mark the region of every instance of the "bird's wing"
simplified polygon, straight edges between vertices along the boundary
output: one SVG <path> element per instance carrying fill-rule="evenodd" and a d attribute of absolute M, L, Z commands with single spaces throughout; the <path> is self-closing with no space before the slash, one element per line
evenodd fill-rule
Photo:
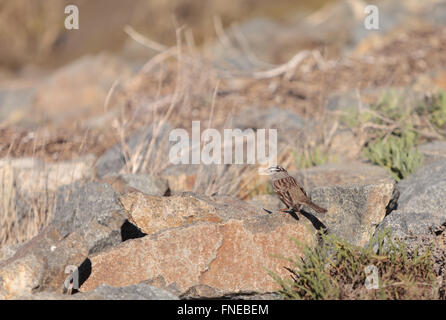
<path fill-rule="evenodd" d="M 294 204 L 292 196 L 289 191 L 284 191 L 286 192 L 279 193 L 279 197 L 282 202 L 289 208 L 293 208 L 294 206 Z"/>
<path fill-rule="evenodd" d="M 294 178 L 288 175 L 288 177 L 274 181 L 273 186 L 274 190 L 281 200 L 287 207 L 292 208 L 297 202 L 296 200 L 302 199 L 302 192 L 304 192 L 300 186 L 299 186 Z"/>
<path fill-rule="evenodd" d="M 291 176 L 287 176 L 289 177 L 282 179 L 286 181 L 287 188 L 290 189 L 297 189 L 293 192 L 299 193 L 302 193 L 306 198 L 307 196 L 307 195 L 305 191 L 295 179 L 295 178 Z"/>

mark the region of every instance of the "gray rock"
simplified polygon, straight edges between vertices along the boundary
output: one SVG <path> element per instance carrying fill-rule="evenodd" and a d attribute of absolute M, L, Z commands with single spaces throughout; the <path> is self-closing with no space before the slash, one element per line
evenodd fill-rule
<path fill-rule="evenodd" d="M 169 133 L 172 129 L 172 128 L 169 124 L 165 123 L 154 137 L 155 130 L 153 124 L 141 129 L 136 133 L 127 139 L 125 143 L 128 148 L 130 155 L 137 158 L 137 162 L 139 163 L 148 162 L 146 163 L 155 162 L 164 163 L 168 160 L 169 148 L 170 144 L 168 139 Z M 119 173 L 126 165 L 126 158 L 121 143 L 118 143 L 102 155 L 98 160 L 96 164 L 96 170 L 98 177 L 103 177 L 107 175 Z M 155 139 L 149 156 L 147 154 L 152 140 Z M 149 158 L 150 159 L 146 159 L 147 155 Z"/>
<path fill-rule="evenodd" d="M 227 127 L 237 128 L 242 130 L 251 129 L 255 131 L 259 129 L 277 129 L 277 133 L 278 143 L 277 147 L 280 152 L 284 146 L 291 145 L 295 147 L 306 139 L 305 129 L 308 127 L 313 127 L 314 123 L 303 118 L 294 112 L 276 107 L 265 108 L 249 107 L 244 109 L 237 115 L 228 119 Z M 266 139 L 268 139 L 268 133 L 266 133 Z"/>
<path fill-rule="evenodd" d="M 169 187 L 166 181 L 158 177 L 156 177 L 146 174 L 123 174 L 119 175 L 114 174 L 108 175 L 101 180 L 111 185 L 117 193 L 122 194 L 132 191 L 139 191 L 146 194 L 150 195 L 163 196 L 169 191 Z"/>
<path fill-rule="evenodd" d="M 357 161 L 347 163 L 331 163 L 310 168 L 302 170 L 297 173 L 289 173 L 292 175 L 299 181 L 300 181 L 306 190 L 312 189 L 316 187 L 329 186 L 352 186 L 372 184 L 377 180 L 392 178 L 388 171 L 381 167 Z"/>
<path fill-rule="evenodd" d="M 312 201 L 328 210 L 326 214 L 319 214 L 306 207 L 303 209 L 313 214 L 308 216 L 316 223 L 325 226 L 328 232 L 357 245 L 364 245 L 374 233 L 376 228 L 385 216 L 389 205 L 397 194 L 395 190 L 395 182 L 384 169 L 375 166 L 359 163 L 341 165 L 333 164 L 302 170 L 295 176 L 303 185 Z"/>
<path fill-rule="evenodd" d="M 433 22 L 433 23 L 437 25 L 442 26 L 446 25 L 446 3 L 442 2 L 441 2 L 434 4 L 426 14 L 425 18 L 429 21 L 429 20 Z"/>
<path fill-rule="evenodd" d="M 434 162 L 439 161 L 446 159 L 446 141 L 435 141 L 430 143 L 424 144 L 419 146 L 418 149 L 423 155 L 424 157 L 423 162 L 424 166 Z"/>
<path fill-rule="evenodd" d="M 128 287 L 114 287 L 106 285 L 101 285 L 92 291 L 86 294 L 91 297 L 96 296 L 102 296 L 104 300 L 178 300 L 178 297 L 165 290 L 148 285 L 149 284 L 139 283 L 141 284 L 126 286 Z"/>
<path fill-rule="evenodd" d="M 35 93 L 35 89 L 26 87 L 27 88 L 9 89 L 4 89 L 0 88 L 0 125 L 5 125 L 10 124 L 19 120 L 25 119 L 32 105 Z"/>
<path fill-rule="evenodd" d="M 22 243 L 18 243 L 18 244 L 7 245 L 0 247 L 0 263 L 2 260 L 6 260 L 12 257 L 18 250 L 22 245 Z"/>
<path fill-rule="evenodd" d="M 262 194 L 263 195 L 259 195 L 255 196 L 246 202 L 256 207 L 270 211 L 275 211 L 279 210 L 284 207 L 280 200 L 276 195 Z"/>
<path fill-rule="evenodd" d="M 92 182 L 82 183 L 78 182 L 61 188 L 57 196 L 56 208 L 51 220 L 51 225 L 57 228 L 64 236 L 76 231 L 82 235 L 87 243 L 90 253 L 97 252 L 121 242 L 121 228 L 126 219 L 119 206 L 116 193 L 110 185 L 103 183 Z"/>
<path fill-rule="evenodd" d="M 250 128 L 254 129 L 273 128 L 286 131 L 293 130 L 302 130 L 305 125 L 305 120 L 294 112 L 275 107 L 264 109 L 260 109 L 256 107 L 249 107 L 244 110 L 234 118 L 233 125 L 234 128 L 246 129 Z"/>
<path fill-rule="evenodd" d="M 360 91 L 359 93 L 355 90 L 342 91 L 333 93 L 328 96 L 326 108 L 331 111 L 342 111 L 359 110 L 360 105 L 367 106 L 379 103 L 383 97 L 387 95 L 391 98 L 395 98 L 411 107 L 415 107 L 414 101 L 421 101 L 424 97 L 424 93 L 416 91 L 411 87 L 379 87 L 377 88 L 367 88 Z"/>
<path fill-rule="evenodd" d="M 336 111 L 340 110 L 345 111 L 352 109 L 354 110 L 358 108 L 359 104 L 362 103 L 362 99 L 361 101 L 353 92 L 344 92 L 340 93 L 335 93 L 330 95 L 327 99 L 327 106 L 326 106 L 329 111 Z"/>
<path fill-rule="evenodd" d="M 422 235 L 430 234 L 433 230 L 446 222 L 446 160 L 442 160 L 422 167 L 415 173 L 407 179 L 403 180 L 399 185 L 400 193 L 397 210 L 391 212 L 384 220 L 379 228 L 381 230 L 388 227 L 392 228 L 394 236 L 399 237 Z"/>
<path fill-rule="evenodd" d="M 86 293 L 80 292 L 73 295 L 65 295 L 55 292 L 41 292 L 33 294 L 29 294 L 16 298 L 16 300 L 178 300 L 178 297 L 165 290 L 142 283 L 136 285 L 132 285 L 125 287 L 114 287 L 106 285 L 101 285 L 94 290 Z"/>
<path fill-rule="evenodd" d="M 53 291 L 62 292 L 64 287 L 64 282 L 67 276 L 65 272 L 67 266 L 78 266 L 87 258 L 88 250 L 86 243 L 78 233 L 72 233 L 65 237 L 55 228 L 50 226 L 46 228 L 37 236 L 21 246 L 11 258 L 0 262 L 0 299 L 13 299 L 23 295 L 29 294 L 40 291 Z"/>

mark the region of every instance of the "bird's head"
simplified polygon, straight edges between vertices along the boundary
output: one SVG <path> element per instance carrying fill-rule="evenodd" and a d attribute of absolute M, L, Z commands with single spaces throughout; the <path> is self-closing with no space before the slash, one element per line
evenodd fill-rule
<path fill-rule="evenodd" d="M 287 173 L 287 172 L 282 166 L 276 165 L 277 166 L 272 166 L 262 170 L 261 173 L 261 174 L 268 175 L 274 175 L 278 173 Z"/>

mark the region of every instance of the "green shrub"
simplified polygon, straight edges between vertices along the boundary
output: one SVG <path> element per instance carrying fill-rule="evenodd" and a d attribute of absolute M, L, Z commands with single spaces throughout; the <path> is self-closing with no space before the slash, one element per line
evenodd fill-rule
<path fill-rule="evenodd" d="M 440 91 L 430 97 L 426 98 L 424 102 L 419 104 L 416 109 L 417 115 L 427 117 L 432 124 L 437 128 L 442 129 L 446 126 L 446 91 Z"/>
<path fill-rule="evenodd" d="M 407 101 L 406 97 L 400 93 L 393 91 L 385 92 L 377 104 L 372 104 L 371 109 L 377 112 L 382 115 L 388 119 L 398 122 L 403 123 L 411 122 L 410 118 L 412 111 L 413 107 Z M 374 120 L 375 123 L 382 124 L 383 122 L 379 117 L 375 117 Z"/>
<path fill-rule="evenodd" d="M 407 130 L 398 135 L 392 134 L 387 137 L 379 137 L 376 141 L 368 143 L 364 149 L 364 155 L 373 163 L 383 167 L 387 168 L 394 178 L 398 181 L 405 178 L 414 172 L 422 164 L 423 158 L 422 154 L 419 153 L 415 145 L 417 137 L 413 131 Z"/>
<path fill-rule="evenodd" d="M 355 128 L 361 125 L 362 124 L 373 120 L 373 115 L 369 112 L 360 112 L 358 108 L 356 107 L 351 107 L 345 110 L 347 111 L 343 113 L 340 118 L 341 123 L 345 125 L 350 128 Z"/>
<path fill-rule="evenodd" d="M 347 108 L 346 110 L 340 118 L 341 123 L 351 128 L 356 128 L 363 124 L 368 123 L 381 124 L 385 123 L 380 115 L 386 118 L 386 119 L 398 122 L 403 121 L 410 121 L 411 107 L 406 101 L 406 97 L 395 91 L 388 91 L 382 95 L 378 103 L 370 105 L 369 110 L 366 109 L 361 111 L 357 106 Z"/>
<path fill-rule="evenodd" d="M 322 151 L 318 146 L 308 151 L 301 153 L 297 155 L 296 151 L 293 151 L 293 155 L 297 168 L 302 169 L 320 165 L 325 164 L 329 162 L 336 162 L 337 160 L 336 155 L 329 155 L 329 153 L 325 151 Z"/>
<path fill-rule="evenodd" d="M 438 298 L 438 287 L 435 274 L 431 248 L 417 249 L 409 252 L 403 242 L 392 240 L 391 230 L 386 230 L 370 240 L 364 248 L 353 245 L 332 235 L 321 235 L 322 244 L 316 247 L 295 243 L 303 249 L 304 258 L 286 260 L 292 263 L 293 267 L 289 269 L 290 277 L 285 279 L 270 271 L 267 272 L 280 284 L 281 289 L 278 293 L 286 299 L 430 299 Z M 372 265 L 378 269 L 378 289 L 367 288 L 365 284 L 367 276 L 365 268 Z"/>

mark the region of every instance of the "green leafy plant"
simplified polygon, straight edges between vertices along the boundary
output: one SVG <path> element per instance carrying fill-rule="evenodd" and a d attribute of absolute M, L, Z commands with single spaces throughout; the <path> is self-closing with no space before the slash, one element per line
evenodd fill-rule
<path fill-rule="evenodd" d="M 336 155 L 330 155 L 328 152 L 324 151 L 317 146 L 313 148 L 302 153 L 298 155 L 294 149 L 293 155 L 295 162 L 297 168 L 302 169 L 320 165 L 331 162 L 336 162 L 337 160 Z"/>
<path fill-rule="evenodd" d="M 421 166 L 423 159 L 423 155 L 419 153 L 415 145 L 417 137 L 413 131 L 407 130 L 398 135 L 394 134 L 384 137 L 379 137 L 376 141 L 368 143 L 368 144 L 364 149 L 364 155 L 373 163 L 383 167 L 387 168 L 394 178 L 398 181 L 405 178 L 414 172 L 417 168 Z"/>
<path fill-rule="evenodd" d="M 385 118 L 394 121 L 406 123 L 411 123 L 413 119 L 410 119 L 412 111 L 412 105 L 408 102 L 406 97 L 400 93 L 391 90 L 383 94 L 380 100 L 377 104 L 372 104 L 371 109 L 378 113 L 373 117 L 374 122 L 380 124 L 385 123 Z M 378 114 L 384 117 L 376 116 Z"/>
<path fill-rule="evenodd" d="M 379 100 L 378 103 L 372 104 L 368 107 L 364 107 L 361 109 L 356 106 L 349 107 L 340 117 L 341 123 L 351 128 L 355 128 L 367 123 L 379 124 L 387 124 L 392 121 L 408 121 L 411 113 L 411 106 L 406 101 L 405 97 L 396 91 L 391 90 L 383 94 Z"/>
<path fill-rule="evenodd" d="M 446 122 L 446 95 L 439 94 L 416 109 L 418 116 L 415 112 L 415 103 L 404 94 L 396 91 L 388 91 L 382 95 L 378 103 L 361 108 L 351 109 L 340 118 L 345 125 L 355 128 L 357 137 L 361 137 L 365 157 L 375 164 L 387 168 L 394 178 L 398 181 L 407 177 L 422 165 L 423 157 L 416 148 L 417 144 L 424 138 L 438 137 L 438 132 L 434 132 L 433 127 L 428 125 L 429 121 L 439 126 Z M 427 121 L 420 121 L 420 115 L 431 120 Z"/>
<path fill-rule="evenodd" d="M 421 103 L 417 106 L 416 111 L 419 116 L 423 116 L 428 118 L 430 122 L 438 129 L 444 129 L 446 122 L 446 91 L 440 91 L 435 94 L 427 98 Z"/>
<path fill-rule="evenodd" d="M 404 242 L 394 240 L 391 234 L 391 230 L 387 229 L 373 237 L 365 247 L 359 247 L 351 244 L 333 235 L 321 235 L 322 244 L 316 247 L 295 242 L 303 250 L 303 258 L 297 258 L 285 259 L 293 265 L 289 269 L 290 277 L 282 278 L 273 272 L 268 271 L 281 287 L 279 294 L 286 299 L 426 299 L 438 298 L 438 288 L 430 246 L 422 249 L 408 250 Z M 370 288 L 365 285 L 368 276 L 366 269 L 369 265 L 376 267 L 378 279 L 378 288 Z"/>
<path fill-rule="evenodd" d="M 347 108 L 345 112 L 341 115 L 340 119 L 341 123 L 345 125 L 350 128 L 355 128 L 359 126 L 372 120 L 373 120 L 373 116 L 372 113 L 365 111 L 367 112 L 360 112 L 360 110 L 356 107 L 349 107 L 351 108 Z"/>

